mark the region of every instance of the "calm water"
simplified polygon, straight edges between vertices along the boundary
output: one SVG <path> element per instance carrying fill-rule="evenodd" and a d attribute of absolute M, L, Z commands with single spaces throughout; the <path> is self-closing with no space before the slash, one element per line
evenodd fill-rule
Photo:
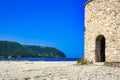
<path fill-rule="evenodd" d="M 22 61 L 26 60 L 31 61 L 76 61 L 80 58 L 0 58 L 0 60 L 4 60 L 9 61 L 9 60 L 18 61 Z"/>

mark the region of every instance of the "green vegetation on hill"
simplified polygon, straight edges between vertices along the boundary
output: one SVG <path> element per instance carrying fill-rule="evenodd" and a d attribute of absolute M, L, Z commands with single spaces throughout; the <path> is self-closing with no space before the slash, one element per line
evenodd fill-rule
<path fill-rule="evenodd" d="M 27 45 L 22 45 L 16 42 L 6 41 L 0 41 L 0 56 L 1 58 L 8 57 L 34 57 L 49 58 L 55 58 L 66 57 L 65 54 L 58 50 L 54 48 L 50 47 L 35 46 Z"/>
<path fill-rule="evenodd" d="M 48 47 L 36 46 L 24 45 L 24 47 L 30 51 L 35 53 L 39 55 L 39 57 L 45 57 L 49 58 L 50 57 L 54 58 L 65 57 L 65 54 L 58 50 L 52 47 Z"/>

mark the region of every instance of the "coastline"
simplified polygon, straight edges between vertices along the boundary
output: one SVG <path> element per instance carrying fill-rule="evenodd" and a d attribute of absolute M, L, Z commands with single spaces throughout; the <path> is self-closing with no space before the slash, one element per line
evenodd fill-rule
<path fill-rule="evenodd" d="M 0 58 L 0 61 L 76 61 L 80 58 Z"/>

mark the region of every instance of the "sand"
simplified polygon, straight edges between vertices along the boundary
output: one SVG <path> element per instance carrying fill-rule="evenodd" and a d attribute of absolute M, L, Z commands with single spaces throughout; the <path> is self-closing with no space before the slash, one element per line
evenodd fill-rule
<path fill-rule="evenodd" d="M 120 68 L 116 67 L 99 66 L 91 65 L 76 65 L 76 62 L 38 62 L 22 61 L 0 61 L 0 80 L 120 80 Z"/>

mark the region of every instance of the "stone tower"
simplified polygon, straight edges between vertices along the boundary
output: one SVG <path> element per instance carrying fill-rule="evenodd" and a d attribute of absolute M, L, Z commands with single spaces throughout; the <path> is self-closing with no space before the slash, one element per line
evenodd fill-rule
<path fill-rule="evenodd" d="M 86 3 L 85 8 L 85 55 L 84 55 L 86 60 L 90 62 L 120 62 L 120 0 L 90 0 Z"/>

